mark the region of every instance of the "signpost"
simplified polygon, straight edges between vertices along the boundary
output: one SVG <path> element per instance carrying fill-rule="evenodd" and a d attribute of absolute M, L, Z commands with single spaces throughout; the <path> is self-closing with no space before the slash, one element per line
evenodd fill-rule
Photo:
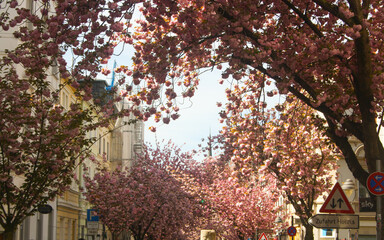
<path fill-rule="evenodd" d="M 335 185 L 319 211 L 319 212 L 328 213 L 347 213 L 352 214 L 355 212 L 354 211 L 346 196 L 339 183 L 337 182 Z"/>
<path fill-rule="evenodd" d="M 96 209 L 87 209 L 87 234 L 90 235 L 95 235 L 98 233 L 99 225 L 99 218 L 98 213 Z"/>
<path fill-rule="evenodd" d="M 336 234 L 336 240 L 338 237 L 339 229 L 355 229 L 359 228 L 359 215 L 351 215 L 329 214 L 318 214 L 313 216 L 309 219 L 309 223 L 313 226 L 317 228 L 333 228 L 337 229 Z M 337 181 L 329 195 L 320 209 L 319 212 L 328 213 L 339 213 L 354 214 L 354 211 L 349 201 L 341 187 Z"/>
<path fill-rule="evenodd" d="M 384 193 L 384 173 L 381 172 L 381 162 L 380 160 L 376 160 L 376 171 L 378 172 L 371 173 L 367 179 L 367 188 L 372 194 L 376 195 L 376 219 L 377 239 L 381 239 L 383 234 L 382 229 L 381 223 L 382 219 L 381 210 L 382 212 L 382 196 Z"/>
<path fill-rule="evenodd" d="M 316 214 L 310 218 L 308 222 L 313 226 L 317 228 L 325 228 L 344 229 L 358 229 L 359 227 L 359 215 L 351 215 L 329 214 Z"/>

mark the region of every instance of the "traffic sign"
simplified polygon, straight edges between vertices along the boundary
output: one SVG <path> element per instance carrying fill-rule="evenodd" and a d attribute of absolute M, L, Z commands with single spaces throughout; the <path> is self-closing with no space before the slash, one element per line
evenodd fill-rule
<path fill-rule="evenodd" d="M 296 228 L 294 226 L 290 226 L 287 230 L 288 235 L 291 236 L 295 236 L 297 232 Z"/>
<path fill-rule="evenodd" d="M 350 215 L 330 214 L 317 214 L 313 216 L 308 220 L 308 223 L 317 228 L 329 228 L 348 229 L 358 229 L 359 227 L 359 215 Z"/>
<path fill-rule="evenodd" d="M 355 212 L 354 211 L 346 196 L 339 183 L 337 182 L 333 188 L 329 195 L 320 209 L 319 212 L 332 213 L 347 213 L 352 214 Z"/>
<path fill-rule="evenodd" d="M 95 209 L 87 209 L 87 221 L 99 221 L 98 211 Z"/>
<path fill-rule="evenodd" d="M 268 240 L 268 239 L 264 232 L 263 232 L 259 238 L 258 240 Z"/>
<path fill-rule="evenodd" d="M 380 172 L 375 172 L 371 174 L 370 174 L 368 178 L 367 179 L 367 187 L 370 192 L 375 195 L 383 195 L 384 193 L 384 173 Z"/>
<path fill-rule="evenodd" d="M 88 221 L 87 224 L 87 228 L 90 229 L 98 229 L 99 227 L 99 222 L 95 221 Z"/>
<path fill-rule="evenodd" d="M 98 229 L 88 229 L 87 231 L 87 235 L 97 235 L 98 233 Z"/>

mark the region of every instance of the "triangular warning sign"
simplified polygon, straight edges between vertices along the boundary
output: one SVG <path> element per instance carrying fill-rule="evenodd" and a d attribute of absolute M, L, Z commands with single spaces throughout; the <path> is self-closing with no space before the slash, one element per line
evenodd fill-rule
<path fill-rule="evenodd" d="M 259 238 L 258 240 L 268 240 L 268 239 L 264 232 L 263 232 Z"/>
<path fill-rule="evenodd" d="M 338 181 L 335 185 L 327 198 L 319 211 L 319 212 L 330 213 L 349 213 L 353 215 L 354 211 L 344 192 L 341 187 Z"/>

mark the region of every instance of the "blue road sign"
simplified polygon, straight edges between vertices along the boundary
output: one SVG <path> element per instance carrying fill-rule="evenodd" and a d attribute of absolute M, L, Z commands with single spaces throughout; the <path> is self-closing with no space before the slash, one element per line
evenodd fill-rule
<path fill-rule="evenodd" d="M 367 187 L 370 192 L 375 195 L 383 195 L 384 193 L 384 173 L 380 172 L 375 172 L 371 174 L 370 174 L 368 178 L 367 179 Z"/>
<path fill-rule="evenodd" d="M 291 236 L 295 236 L 297 231 L 295 227 L 294 226 L 290 226 L 287 230 L 288 235 Z"/>
<path fill-rule="evenodd" d="M 99 217 L 97 209 L 87 209 L 87 221 L 99 221 Z"/>

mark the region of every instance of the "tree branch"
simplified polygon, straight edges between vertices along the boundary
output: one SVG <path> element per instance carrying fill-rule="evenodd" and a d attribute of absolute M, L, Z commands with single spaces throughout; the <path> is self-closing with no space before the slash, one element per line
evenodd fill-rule
<path fill-rule="evenodd" d="M 282 0 L 285 4 L 297 14 L 314 32 L 320 38 L 324 36 L 318 27 L 305 15 L 290 2 L 287 0 Z"/>
<path fill-rule="evenodd" d="M 330 4 L 330 3 L 325 0 L 313 0 L 315 3 L 322 7 L 322 8 L 330 13 L 336 17 L 340 19 L 344 22 L 350 27 L 352 27 L 354 24 L 352 20 L 345 17 L 344 15 L 340 14 L 339 7 L 335 5 Z"/>

